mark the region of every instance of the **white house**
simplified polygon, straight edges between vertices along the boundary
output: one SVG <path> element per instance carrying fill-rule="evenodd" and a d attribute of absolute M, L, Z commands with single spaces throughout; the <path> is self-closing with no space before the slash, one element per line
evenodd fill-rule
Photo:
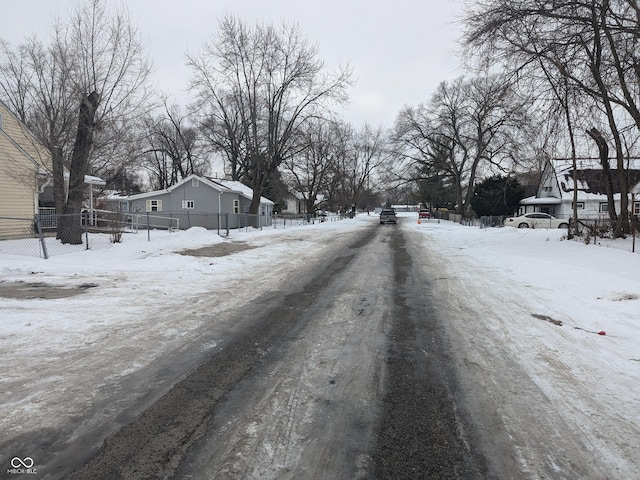
<path fill-rule="evenodd" d="M 519 214 L 534 212 L 542 212 L 551 214 L 559 218 L 570 218 L 573 214 L 574 180 L 572 160 L 550 160 L 544 167 L 536 195 L 523 199 L 520 203 Z M 608 201 L 606 193 L 602 167 L 598 159 L 579 159 L 577 163 L 576 173 L 577 205 L 579 219 L 589 219 L 608 218 Z M 638 190 L 640 182 L 640 160 L 630 160 L 628 172 L 630 181 L 630 194 Z M 614 162 L 612 162 L 611 174 L 613 179 L 614 196 L 617 212 L 620 208 L 620 195 L 619 184 L 617 180 L 618 172 Z M 640 199 L 636 199 L 632 207 L 634 215 L 640 214 Z"/>
<path fill-rule="evenodd" d="M 281 211 L 284 214 L 315 214 L 317 210 L 321 210 L 325 207 L 326 199 L 324 194 L 318 194 L 314 204 L 314 211 L 311 212 L 307 211 L 307 202 L 303 193 L 291 190 L 285 199 L 285 203 Z"/>

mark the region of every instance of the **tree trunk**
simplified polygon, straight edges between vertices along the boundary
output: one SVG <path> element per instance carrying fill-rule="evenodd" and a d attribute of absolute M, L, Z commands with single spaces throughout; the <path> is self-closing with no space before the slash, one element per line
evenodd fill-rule
<path fill-rule="evenodd" d="M 613 184 L 608 155 L 609 149 L 606 141 L 598 129 L 594 127 L 590 130 L 585 131 L 596 143 L 599 151 L 600 162 L 603 168 L 603 175 L 607 198 L 608 213 L 612 225 L 615 238 L 619 238 L 622 234 L 620 223 L 616 214 L 613 190 Z"/>
<path fill-rule="evenodd" d="M 631 228 L 629 214 L 629 183 L 628 170 L 625 166 L 624 158 L 620 151 L 617 155 L 617 162 L 618 178 L 620 194 L 620 214 L 619 219 L 621 236 L 631 233 Z"/>
<path fill-rule="evenodd" d="M 92 146 L 95 127 L 95 115 L 101 98 L 98 93 L 92 92 L 83 99 L 80 105 L 77 132 L 71 160 L 68 198 L 63 210 L 64 215 L 58 224 L 58 237 L 63 243 L 76 244 L 82 244 L 82 227 L 80 215 L 84 196 L 84 178 L 88 171 L 90 150 Z"/>
<path fill-rule="evenodd" d="M 311 216 L 315 213 L 315 209 L 316 197 L 310 192 L 306 195 L 308 195 L 305 199 L 305 204 L 306 214 L 310 216 Z"/>
<path fill-rule="evenodd" d="M 54 195 L 54 199 L 56 215 L 61 215 L 63 212 L 65 201 L 64 168 L 62 147 L 56 146 L 51 148 L 53 168 Z"/>

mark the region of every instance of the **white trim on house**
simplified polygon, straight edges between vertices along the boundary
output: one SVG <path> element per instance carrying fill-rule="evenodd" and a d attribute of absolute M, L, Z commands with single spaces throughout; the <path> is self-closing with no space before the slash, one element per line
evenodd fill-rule
<path fill-rule="evenodd" d="M 162 212 L 162 200 L 147 199 L 145 203 L 146 203 L 146 212 Z"/>

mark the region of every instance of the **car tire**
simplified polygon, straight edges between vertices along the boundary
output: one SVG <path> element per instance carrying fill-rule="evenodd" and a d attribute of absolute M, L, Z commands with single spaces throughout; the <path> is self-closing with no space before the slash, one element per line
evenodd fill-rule
<path fill-rule="evenodd" d="M 527 223 L 523 222 L 518 225 L 518 228 L 529 228 L 529 225 Z"/>
<path fill-rule="evenodd" d="M 558 228 L 561 229 L 568 229 L 568 223 L 562 223 L 558 225 Z"/>

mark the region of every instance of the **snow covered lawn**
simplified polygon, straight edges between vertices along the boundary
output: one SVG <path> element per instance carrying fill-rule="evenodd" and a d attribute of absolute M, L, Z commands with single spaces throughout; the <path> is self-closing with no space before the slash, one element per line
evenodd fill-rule
<path fill-rule="evenodd" d="M 452 311 L 447 318 L 463 363 L 463 379 L 485 404 L 493 404 L 508 435 L 508 450 L 516 450 L 523 478 L 546 478 L 550 471 L 558 478 L 632 478 L 640 478 L 640 326 L 640 253 L 631 253 L 631 239 L 616 241 L 600 241 L 597 245 L 566 240 L 564 230 L 499 228 L 483 229 L 464 227 L 447 222 L 419 224 L 411 227 L 420 232 L 430 253 L 429 260 L 447 273 L 442 278 L 443 287 L 435 286 L 436 294 L 449 296 L 448 304 Z M 494 461 L 500 462 L 500 440 L 491 439 Z M 489 422 L 486 411 L 478 413 L 477 422 Z M 543 465 L 549 466 L 545 476 Z"/>

